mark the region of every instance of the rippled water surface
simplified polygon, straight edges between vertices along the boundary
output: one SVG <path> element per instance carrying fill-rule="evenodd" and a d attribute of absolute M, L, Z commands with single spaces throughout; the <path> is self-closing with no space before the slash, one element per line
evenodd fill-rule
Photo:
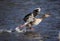
<path fill-rule="evenodd" d="M 34 38 L 30 39 L 26 39 L 26 35 L 25 37 L 25 39 L 21 33 L 18 37 L 13 33 L 14 34 L 10 33 L 4 32 L 0 34 L 0 41 L 59 41 L 58 38 L 59 40 L 58 36 L 59 38 L 58 34 L 59 36 L 60 26 L 60 0 L 0 0 L 0 29 L 6 29 L 10 30 L 11 28 L 13 30 L 15 28 L 19 25 L 24 23 L 24 21 L 22 20 L 25 15 L 33 11 L 35 8 L 40 7 L 42 9 L 40 13 L 39 17 L 44 14 L 49 13 L 52 15 L 48 18 L 47 18 L 44 20 L 37 26 L 36 27 L 37 32 L 41 35 L 42 38 L 43 36 L 42 40 L 40 39 L 32 39 Z M 40 37 L 40 36 L 39 35 L 39 37 Z"/>

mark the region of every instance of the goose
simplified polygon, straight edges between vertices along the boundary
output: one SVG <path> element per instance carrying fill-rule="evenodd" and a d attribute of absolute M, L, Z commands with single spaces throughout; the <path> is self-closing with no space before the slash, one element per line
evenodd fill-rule
<path fill-rule="evenodd" d="M 50 16 L 50 14 L 45 14 L 40 18 L 36 18 L 37 14 L 38 16 L 41 10 L 41 8 L 35 8 L 37 9 L 33 10 L 33 12 L 26 15 L 23 19 L 25 22 L 24 24 L 19 26 L 20 27 L 16 27 L 16 31 L 17 31 L 21 30 L 19 28 L 27 27 L 25 28 L 27 29 L 34 30 L 33 26 L 36 26 L 40 23 L 46 18 Z"/>
<path fill-rule="evenodd" d="M 18 25 L 18 28 L 17 26 L 15 30 L 20 33 L 20 32 L 24 32 L 28 31 L 29 28 L 31 32 L 32 31 L 34 30 L 33 26 L 34 27 L 41 23 L 44 19 L 49 17 L 51 15 L 49 14 L 45 14 L 40 18 L 35 18 L 35 20 L 34 21 L 29 23 L 24 26 L 26 26 L 26 30 L 22 30 L 18 29 L 20 28 Z"/>

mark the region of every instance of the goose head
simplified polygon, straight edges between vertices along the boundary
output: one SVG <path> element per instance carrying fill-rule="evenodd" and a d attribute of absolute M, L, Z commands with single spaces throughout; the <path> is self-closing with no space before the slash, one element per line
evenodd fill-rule
<path fill-rule="evenodd" d="M 48 17 L 50 17 L 50 14 L 45 14 L 46 19 Z"/>

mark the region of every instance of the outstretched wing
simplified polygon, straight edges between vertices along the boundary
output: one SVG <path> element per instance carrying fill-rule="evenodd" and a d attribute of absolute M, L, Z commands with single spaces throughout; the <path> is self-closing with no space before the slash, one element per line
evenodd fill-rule
<path fill-rule="evenodd" d="M 29 17 L 30 15 L 31 17 L 31 13 L 28 14 L 22 19 L 26 22 Z"/>

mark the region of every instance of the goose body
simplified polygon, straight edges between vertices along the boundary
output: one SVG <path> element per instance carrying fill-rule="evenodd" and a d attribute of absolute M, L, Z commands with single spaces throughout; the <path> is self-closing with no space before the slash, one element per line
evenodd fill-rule
<path fill-rule="evenodd" d="M 42 18 L 36 18 L 34 22 L 33 21 L 33 25 L 38 25 L 40 22 L 41 24 Z"/>
<path fill-rule="evenodd" d="M 41 24 L 42 20 L 50 16 L 51 15 L 47 14 L 44 15 L 40 18 L 36 18 L 36 17 L 41 10 L 40 8 L 35 8 L 37 9 L 33 10 L 33 12 L 26 15 L 23 19 L 25 22 L 24 24 L 20 26 L 21 27 L 26 27 L 30 29 L 33 27 L 31 26 L 37 26 L 40 22 Z M 20 27 L 15 27 L 17 28 L 14 30 L 22 32 L 21 31 L 19 28 Z"/>

